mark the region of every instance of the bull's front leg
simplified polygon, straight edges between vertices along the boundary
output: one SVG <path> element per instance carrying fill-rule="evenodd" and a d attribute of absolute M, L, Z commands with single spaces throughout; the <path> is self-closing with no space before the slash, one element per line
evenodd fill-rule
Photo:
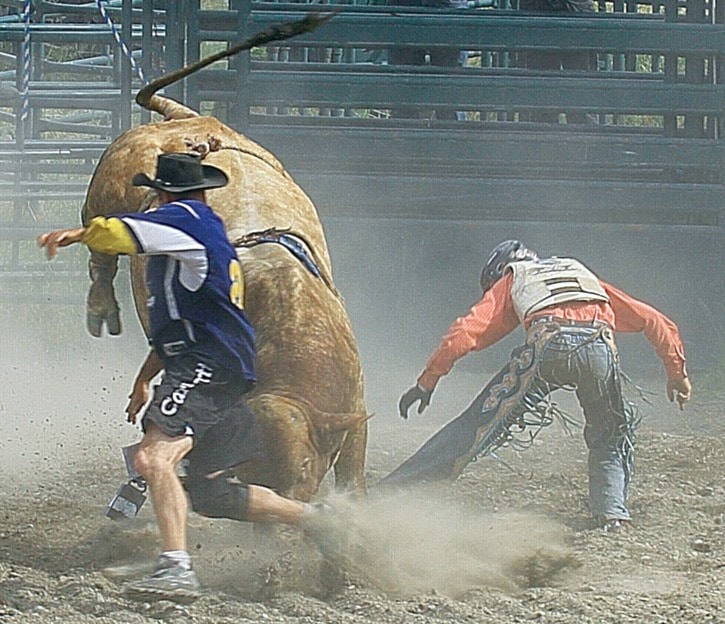
<path fill-rule="evenodd" d="M 95 337 L 101 337 L 104 320 L 110 335 L 117 335 L 121 333 L 121 327 L 119 307 L 115 294 L 113 283 L 118 267 L 118 256 L 105 254 L 92 251 L 89 260 L 89 274 L 91 282 L 86 305 L 87 315 L 87 330 Z"/>

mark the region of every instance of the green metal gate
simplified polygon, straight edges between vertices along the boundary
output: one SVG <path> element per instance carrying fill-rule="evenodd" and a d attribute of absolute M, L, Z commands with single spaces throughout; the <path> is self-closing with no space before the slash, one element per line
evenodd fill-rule
<path fill-rule="evenodd" d="M 571 223 L 661 227 L 722 234 L 725 172 L 725 4 L 711 0 L 623 3 L 601 2 L 597 13 L 562 16 L 531 14 L 494 5 L 460 9 L 433 9 L 362 4 L 328 5 L 272 2 L 180 0 L 176 2 L 105 2 L 106 18 L 94 2 L 35 1 L 27 32 L 20 14 L 23 1 L 0 1 L 8 13 L 0 23 L 0 69 L 5 89 L 0 89 L 0 273 L 4 285 L 45 278 L 32 240 L 40 230 L 76 220 L 87 181 L 103 149 L 119 132 L 150 119 L 132 100 L 144 77 L 151 79 L 274 23 L 302 17 L 309 8 L 340 11 L 328 24 L 295 40 L 269 45 L 207 69 L 165 92 L 204 112 L 216 115 L 274 152 L 313 198 L 323 218 L 356 218 Z M 597 60 L 589 70 L 534 69 L 524 60 L 546 51 L 566 55 L 587 52 Z M 423 49 L 422 64 L 392 64 L 391 49 Z M 465 53 L 465 64 L 435 65 L 429 60 L 445 49 Z M 30 70 L 21 61 L 29 36 Z M 415 114 L 398 115 L 403 106 Z"/>

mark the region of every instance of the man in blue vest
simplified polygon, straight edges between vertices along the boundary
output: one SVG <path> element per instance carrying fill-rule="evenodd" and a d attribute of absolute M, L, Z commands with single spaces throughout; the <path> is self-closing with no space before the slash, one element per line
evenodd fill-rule
<path fill-rule="evenodd" d="M 38 244 L 46 249 L 48 260 L 56 255 L 58 248 L 80 242 L 103 254 L 147 255 L 148 308 L 151 350 L 134 383 L 126 411 L 129 423 L 133 423 L 150 398 L 150 382 L 163 370 L 163 376 L 141 421 L 144 434 L 133 463 L 148 484 L 161 536 L 162 548 L 154 575 L 127 585 L 127 593 L 133 597 L 189 600 L 198 597 L 200 586 L 192 567 L 187 545 L 187 492 L 193 509 L 202 515 L 254 522 L 298 524 L 316 507 L 282 497 L 266 487 L 233 482 L 229 470 L 240 463 L 265 455 L 260 429 L 243 395 L 256 383 L 254 331 L 243 309 L 243 272 L 221 220 L 206 203 L 205 190 L 227 185 L 226 173 L 191 154 L 163 154 L 159 156 L 154 180 L 142 173 L 135 175 L 132 184 L 155 189 L 159 206 L 148 211 L 93 218 L 87 227 L 58 230 L 38 236 Z M 176 474 L 182 458 L 188 461 L 184 484 Z"/>

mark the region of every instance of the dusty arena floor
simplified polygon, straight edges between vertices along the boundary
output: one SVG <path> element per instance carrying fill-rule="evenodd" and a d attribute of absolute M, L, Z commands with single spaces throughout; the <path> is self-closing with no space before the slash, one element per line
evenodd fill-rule
<path fill-rule="evenodd" d="M 520 623 L 712 623 L 725 621 L 725 426 L 722 383 L 710 381 L 710 393 L 699 393 L 696 381 L 694 401 L 683 414 L 658 396 L 642 408 L 645 419 L 637 438 L 636 471 L 630 501 L 635 523 L 624 531 L 608 534 L 592 527 L 586 512 L 586 455 L 580 432 L 567 433 L 557 425 L 543 432 L 531 450 L 501 453 L 509 467 L 488 459 L 472 464 L 452 487 L 388 497 L 376 492 L 374 483 L 408 456 L 453 414 L 446 411 L 451 396 L 459 397 L 454 411 L 472 397 L 476 381 L 452 375 L 428 412 L 405 423 L 394 417 L 396 395 L 380 397 L 369 387 L 370 403 L 391 404 L 372 419 L 368 458 L 369 500 L 356 502 L 327 494 L 338 511 L 333 528 L 344 561 L 326 562 L 309 539 L 294 529 L 265 531 L 230 521 L 211 521 L 192 514 L 190 540 L 197 572 L 208 593 L 192 605 L 132 602 L 121 594 L 125 567 L 147 565 L 157 553 L 158 541 L 149 503 L 136 521 L 121 525 L 104 518 L 105 506 L 125 476 L 119 447 L 137 440 L 138 431 L 124 423 L 122 409 L 143 349 L 140 345 L 108 365 L 114 338 L 102 348 L 82 340 L 72 353 L 48 342 L 29 345 L 16 341 L 2 367 L 0 416 L 3 481 L 0 485 L 0 621 L 14 624 L 195 622 L 212 624 L 254 622 L 291 623 Z M 403 392 L 408 380 L 394 383 Z"/>

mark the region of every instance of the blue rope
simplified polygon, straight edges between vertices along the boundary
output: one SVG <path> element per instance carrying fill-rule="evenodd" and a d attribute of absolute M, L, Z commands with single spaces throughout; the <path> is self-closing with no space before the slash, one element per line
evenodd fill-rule
<path fill-rule="evenodd" d="M 137 63 L 133 57 L 132 53 L 126 44 L 122 39 L 116 27 L 110 17 L 103 3 L 103 0 L 96 0 L 96 3 L 102 17 L 109 27 L 114 38 L 119 47 L 128 60 L 133 70 L 144 85 L 148 84 L 148 82 L 141 67 Z"/>
<path fill-rule="evenodd" d="M 29 85 L 30 79 L 31 57 L 30 23 L 31 7 L 31 0 L 24 0 L 22 15 L 22 20 L 24 24 L 24 36 L 22 50 L 23 61 L 22 72 L 22 100 L 21 121 L 25 121 L 28 117 L 30 108 L 29 101 Z"/>

